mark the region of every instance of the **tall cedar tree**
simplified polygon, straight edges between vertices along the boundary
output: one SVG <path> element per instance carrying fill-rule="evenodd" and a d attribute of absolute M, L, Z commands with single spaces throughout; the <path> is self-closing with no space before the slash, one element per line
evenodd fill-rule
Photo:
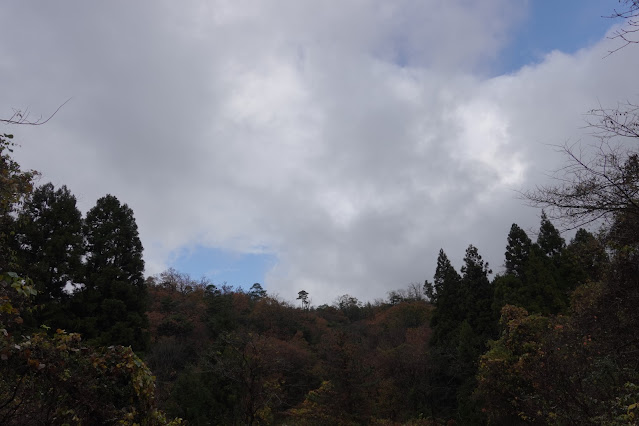
<path fill-rule="evenodd" d="M 433 372 L 429 379 L 428 406 L 426 410 L 432 418 L 449 418 L 453 416 L 456 408 L 456 394 L 460 383 L 457 371 L 457 336 L 464 317 L 461 304 L 461 277 L 452 265 L 444 251 L 440 248 L 432 288 L 432 300 L 435 306 L 430 323 L 433 334 L 430 342 L 433 367 Z"/>
<path fill-rule="evenodd" d="M 483 422 L 483 417 L 478 406 L 471 397 L 476 385 L 476 378 L 479 356 L 486 351 L 488 341 L 496 337 L 497 319 L 492 310 L 493 289 L 488 277 L 492 272 L 488 263 L 484 262 L 476 247 L 469 245 L 464 258 L 464 264 L 461 269 L 462 274 L 461 287 L 462 307 L 465 317 L 459 332 L 457 351 L 458 372 L 460 384 L 457 394 L 457 417 L 462 424 L 479 424 Z"/>
<path fill-rule="evenodd" d="M 18 244 L 17 256 L 19 266 L 19 273 L 32 279 L 36 286 L 38 293 L 35 299 L 35 304 L 42 304 L 43 308 L 35 311 L 37 323 L 44 323 L 54 328 L 66 328 L 64 307 L 68 294 L 65 290 L 65 285 L 77 282 L 81 272 L 81 259 L 83 247 L 82 224 L 82 216 L 76 205 L 76 199 L 65 186 L 57 190 L 50 182 L 36 189 L 24 203 L 18 217 L 16 233 L 15 237 Z"/>
<path fill-rule="evenodd" d="M 479 336 L 484 342 L 488 339 L 494 336 L 497 325 L 497 321 L 492 314 L 491 305 L 492 304 L 493 290 L 488 277 L 492 272 L 489 267 L 488 262 L 484 262 L 476 247 L 471 245 L 467 248 L 464 260 L 464 264 L 461 269 L 462 275 L 461 285 L 462 301 L 462 307 L 466 320 L 469 324 L 475 335 Z"/>
<path fill-rule="evenodd" d="M 436 308 L 431 319 L 431 326 L 433 329 L 433 336 L 431 342 L 436 345 L 442 343 L 449 339 L 458 327 L 463 319 L 463 315 L 460 304 L 460 287 L 461 277 L 452 265 L 444 251 L 440 249 L 437 262 L 433 285 L 434 290 L 432 300 Z"/>
<path fill-rule="evenodd" d="M 84 226 L 86 259 L 84 287 L 73 305 L 80 320 L 77 325 L 86 337 L 102 345 L 110 345 L 117 344 L 131 347 L 137 351 L 144 351 L 148 345 L 146 306 L 147 293 L 143 276 L 144 264 L 142 253 L 143 249 L 132 210 L 125 204 L 121 205 L 116 196 L 108 195 L 97 201 L 96 206 L 87 213 Z"/>
<path fill-rule="evenodd" d="M 507 238 L 508 243 L 505 254 L 505 260 L 506 273 L 520 278 L 523 276 L 523 272 L 525 265 L 528 260 L 530 253 L 532 242 L 524 230 L 517 225 L 513 223 Z"/>

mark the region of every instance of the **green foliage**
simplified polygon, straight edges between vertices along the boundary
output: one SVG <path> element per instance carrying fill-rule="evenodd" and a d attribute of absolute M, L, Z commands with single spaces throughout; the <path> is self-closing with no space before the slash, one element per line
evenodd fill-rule
<path fill-rule="evenodd" d="M 146 425 L 181 424 L 181 420 L 168 421 L 155 405 L 153 376 L 143 362 L 128 348 L 117 346 L 98 348 L 83 346 L 79 334 L 59 330 L 49 335 L 50 326 L 42 325 L 42 330 L 35 333 L 24 327 L 24 318 L 52 311 L 52 307 L 64 298 L 63 286 L 78 276 L 81 252 L 79 248 L 82 241 L 80 216 L 75 205 L 75 199 L 65 187 L 55 192 L 50 184 L 42 186 L 32 194 L 32 180 L 38 173 L 21 171 L 19 165 L 10 156 L 12 149 L 11 136 L 5 134 L 0 137 L 0 423 L 4 425 L 43 424 L 134 424 Z M 29 274 L 29 278 L 22 278 L 14 269 Z M 111 299 L 104 299 L 104 303 L 116 306 Z M 130 319 L 133 313 L 119 311 Z M 34 306 L 36 296 L 40 304 Z M 39 296 L 36 287 L 42 291 Z"/>
<path fill-rule="evenodd" d="M 117 346 L 96 349 L 83 346 L 79 334 L 66 332 L 59 329 L 51 335 L 44 331 L 26 335 L 19 333 L 22 312 L 31 308 L 31 300 L 36 293 L 34 287 L 14 273 L 0 275 L 0 387 L 0 422 L 4 425 L 47 424 L 130 424 L 150 425 L 181 424 L 180 420 L 168 421 L 155 405 L 153 376 L 144 363 L 128 348 Z"/>

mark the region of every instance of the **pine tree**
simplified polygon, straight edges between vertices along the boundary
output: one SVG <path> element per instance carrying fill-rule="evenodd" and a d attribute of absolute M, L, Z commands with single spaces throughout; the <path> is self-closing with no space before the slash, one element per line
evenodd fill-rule
<path fill-rule="evenodd" d="M 508 243 L 506 249 L 505 256 L 506 262 L 505 260 L 506 273 L 522 278 L 523 270 L 530 254 L 532 242 L 524 230 L 519 227 L 518 225 L 513 223 L 507 238 Z"/>
<path fill-rule="evenodd" d="M 148 346 L 146 307 L 146 289 L 143 275 L 144 267 L 142 256 L 142 247 L 132 210 L 126 204 L 121 205 L 118 199 L 110 194 L 97 201 L 96 205 L 87 214 L 84 227 L 86 258 L 84 287 L 75 302 L 75 309 L 81 319 L 78 325 L 87 337 L 94 339 L 97 343 L 105 345 L 117 344 L 131 346 L 135 350 L 143 350 Z"/>
<path fill-rule="evenodd" d="M 256 301 L 263 298 L 267 296 L 267 292 L 263 288 L 260 283 L 254 283 L 251 287 L 249 293 L 248 293 L 251 300 Z"/>

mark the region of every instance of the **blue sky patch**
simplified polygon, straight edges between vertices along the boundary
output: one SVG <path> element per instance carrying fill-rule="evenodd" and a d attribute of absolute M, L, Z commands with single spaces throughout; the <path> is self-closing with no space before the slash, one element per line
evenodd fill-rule
<path fill-rule="evenodd" d="M 506 47 L 495 65 L 497 74 L 506 74 L 514 72 L 527 65 L 539 63 L 545 55 L 555 50 L 570 54 L 594 44 L 603 38 L 610 27 L 619 20 L 604 18 L 612 13 L 611 2 L 606 2 L 599 0 L 564 0 L 560 1 L 540 0 L 530 0 L 527 16 L 514 31 L 511 36 L 511 43 Z"/>
<path fill-rule="evenodd" d="M 245 289 L 249 289 L 251 285 L 257 282 L 263 284 L 265 273 L 273 267 L 277 261 L 276 256 L 269 254 L 239 253 L 213 248 L 198 246 L 188 250 L 181 250 L 171 262 L 171 266 L 179 271 L 188 273 L 194 278 L 205 276 L 215 284 L 220 285 L 225 282 L 229 285 L 240 286 Z"/>

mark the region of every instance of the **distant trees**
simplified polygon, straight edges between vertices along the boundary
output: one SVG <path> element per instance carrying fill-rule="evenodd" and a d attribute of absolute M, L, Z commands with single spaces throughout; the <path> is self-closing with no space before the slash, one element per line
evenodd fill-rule
<path fill-rule="evenodd" d="M 307 291 L 303 290 L 302 290 L 298 292 L 298 295 L 297 300 L 301 300 L 302 309 L 304 309 L 308 310 L 310 306 L 309 295 Z"/>

